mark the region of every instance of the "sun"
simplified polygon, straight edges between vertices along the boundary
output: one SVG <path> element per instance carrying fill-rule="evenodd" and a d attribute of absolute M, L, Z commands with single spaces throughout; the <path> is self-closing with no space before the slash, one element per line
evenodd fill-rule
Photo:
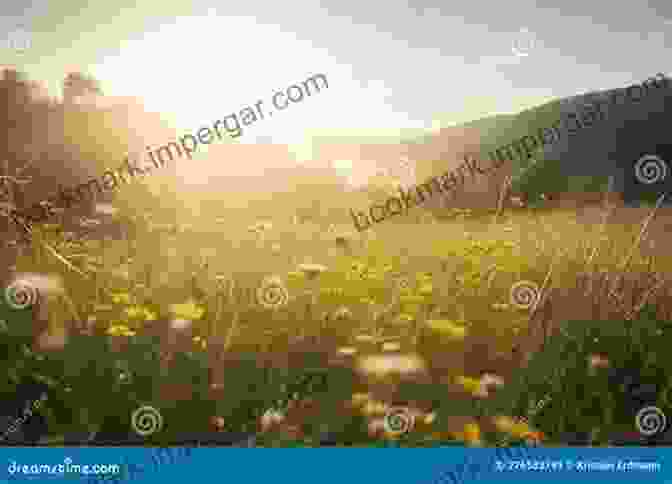
<path fill-rule="evenodd" d="M 273 94 L 316 74 L 324 74 L 329 79 L 329 89 L 274 116 L 252 126 L 245 137 L 270 136 L 275 142 L 293 145 L 306 136 L 306 130 L 321 131 L 400 128 L 418 122 L 395 110 L 389 103 L 394 100 L 394 91 L 383 81 L 364 78 L 345 57 L 336 59 L 329 50 L 315 45 L 314 39 L 303 38 L 279 25 L 262 23 L 253 17 L 218 16 L 213 9 L 201 16 L 181 17 L 147 31 L 141 38 L 127 41 L 116 55 L 106 57 L 91 69 L 91 74 L 100 80 L 105 93 L 111 96 L 137 96 L 143 98 L 147 110 L 163 113 L 178 129 L 191 130 L 203 126 L 263 99 L 269 104 Z"/>
<path fill-rule="evenodd" d="M 181 17 L 144 34 L 143 38 L 128 41 L 116 56 L 107 57 L 92 69 L 93 75 L 104 83 L 108 95 L 141 96 L 148 110 L 164 113 L 180 128 L 192 129 L 220 118 L 292 84 L 325 62 L 324 55 L 290 33 L 284 32 L 277 26 L 261 24 L 251 17 L 220 17 L 210 10 L 207 15 L 199 17 Z M 292 116 L 283 116 L 283 131 L 291 131 Z"/>

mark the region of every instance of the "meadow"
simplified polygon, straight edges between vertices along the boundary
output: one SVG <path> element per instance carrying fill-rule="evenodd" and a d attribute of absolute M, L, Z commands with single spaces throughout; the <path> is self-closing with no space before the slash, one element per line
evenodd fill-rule
<path fill-rule="evenodd" d="M 439 218 L 421 209 L 360 234 L 345 221 L 336 224 L 329 217 L 299 218 L 286 213 L 249 220 L 250 212 L 223 209 L 189 218 L 189 224 L 163 223 L 148 213 L 126 219 L 111 205 L 83 223 L 89 232 L 75 236 L 58 222 L 37 227 L 29 245 L 20 249 L 3 306 L 2 346 L 6 369 L 2 392 L 10 394 L 19 382 L 34 381 L 48 386 L 48 398 L 40 409 L 34 443 L 131 442 L 150 445 L 192 442 L 239 445 L 253 434 L 256 446 L 380 445 L 385 446 L 614 444 L 622 434 L 635 434 L 638 408 L 653 404 L 669 414 L 670 367 L 662 337 L 670 322 L 669 256 L 665 252 L 666 207 L 627 208 L 605 195 L 603 203 L 580 210 L 556 205 L 530 207 L 502 193 L 499 205 L 483 212 L 457 208 Z M 9 443 L 31 438 L 31 422 L 8 438 Z M 111 222 L 126 228 L 113 235 L 95 232 Z M 653 391 L 633 394 L 633 386 L 653 385 Z"/>

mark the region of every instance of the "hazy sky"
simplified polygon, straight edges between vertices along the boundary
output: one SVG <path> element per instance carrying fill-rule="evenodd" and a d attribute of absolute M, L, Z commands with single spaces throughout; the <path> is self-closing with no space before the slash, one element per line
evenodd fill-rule
<path fill-rule="evenodd" d="M 474 0 L 463 2 L 389 1 L 316 0 L 217 2 L 210 0 L 128 2 L 23 0 L 19 2 L 2 2 L 0 20 L 5 39 L 3 62 L 24 69 L 35 79 L 48 80 L 51 89 L 57 89 L 66 69 L 78 68 L 92 73 L 102 81 L 106 94 L 143 96 L 150 108 L 170 114 L 180 128 L 197 128 L 319 72 L 329 78 L 329 89 L 254 127 L 254 135 L 269 135 L 280 142 L 300 139 L 305 129 L 385 133 L 397 128 L 449 125 L 497 113 L 515 112 L 549 99 L 639 82 L 659 72 L 669 73 L 672 42 L 672 4 L 665 2 L 562 1 L 558 2 L 511 0 L 504 2 Z"/>

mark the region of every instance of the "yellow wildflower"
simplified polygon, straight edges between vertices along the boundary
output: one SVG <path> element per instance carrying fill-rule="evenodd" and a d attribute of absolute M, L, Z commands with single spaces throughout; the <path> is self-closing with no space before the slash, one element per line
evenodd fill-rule
<path fill-rule="evenodd" d="M 464 388 L 468 392 L 471 394 L 478 394 L 481 389 L 481 383 L 480 379 L 478 379 L 462 376 L 456 377 L 456 383 Z"/>
<path fill-rule="evenodd" d="M 115 336 L 134 336 L 136 333 L 128 328 L 126 325 L 116 325 L 112 324 L 106 332 L 108 335 Z"/>
<path fill-rule="evenodd" d="M 450 432 L 457 440 L 461 440 L 470 445 L 482 445 L 480 428 L 477 423 L 473 422 L 464 425 L 463 430 L 458 432 Z"/>
<path fill-rule="evenodd" d="M 474 445 L 481 445 L 481 434 L 480 429 L 477 423 L 469 423 L 465 424 L 463 433 L 465 442 Z"/>
<path fill-rule="evenodd" d="M 533 432 L 531 428 L 527 422 L 519 419 L 517 420 L 510 417 L 501 416 L 494 419 L 495 427 L 501 432 L 507 433 L 518 438 L 523 438 Z"/>
<path fill-rule="evenodd" d="M 144 310 L 144 319 L 147 321 L 156 321 L 157 317 L 156 313 L 152 312 L 146 308 Z"/>
<path fill-rule="evenodd" d="M 116 294 L 112 294 L 112 301 L 116 304 L 130 304 L 130 295 L 127 293 L 114 293 Z"/>
<path fill-rule="evenodd" d="M 134 319 L 140 317 L 138 316 L 144 315 L 144 311 L 142 307 L 138 306 L 131 306 L 124 309 L 124 313 L 130 318 Z"/>
<path fill-rule="evenodd" d="M 171 312 L 175 317 L 179 319 L 194 320 L 198 320 L 204 315 L 205 311 L 202 307 L 199 306 L 192 300 L 181 304 L 174 304 L 169 306 Z"/>

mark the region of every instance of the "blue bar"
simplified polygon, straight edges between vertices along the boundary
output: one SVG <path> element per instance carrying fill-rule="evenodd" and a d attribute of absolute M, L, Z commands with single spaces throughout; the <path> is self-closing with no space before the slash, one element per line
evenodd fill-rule
<path fill-rule="evenodd" d="M 123 483 L 127 482 L 168 484 L 229 483 L 244 483 L 341 484 L 345 483 L 394 484 L 513 483 L 568 483 L 610 483 L 631 482 L 636 479 L 652 483 L 667 483 L 672 481 L 672 448 L 651 447 L 589 448 L 508 448 L 468 449 L 460 447 L 414 448 L 335 448 L 293 449 L 245 448 L 207 448 L 69 447 L 1 447 L 2 463 L 0 482 L 50 482 Z M 108 472 L 107 478 L 92 473 Z M 92 467 L 110 464 L 117 467 Z"/>

